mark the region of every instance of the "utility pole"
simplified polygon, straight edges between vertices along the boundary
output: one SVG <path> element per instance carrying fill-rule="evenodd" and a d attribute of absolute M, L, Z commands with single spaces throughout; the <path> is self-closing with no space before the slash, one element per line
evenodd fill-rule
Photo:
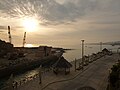
<path fill-rule="evenodd" d="M 100 42 L 100 52 L 102 52 L 102 42 Z"/>
<path fill-rule="evenodd" d="M 8 29 L 9 39 L 10 44 L 12 41 L 10 30 L 10 26 L 8 26 Z"/>
<path fill-rule="evenodd" d="M 41 72 L 42 70 L 42 66 L 40 64 L 39 71 L 39 84 L 43 83 L 42 82 L 42 72 Z"/>
<path fill-rule="evenodd" d="M 23 42 L 23 48 L 25 46 L 26 40 L 26 32 L 24 33 Z"/>
<path fill-rule="evenodd" d="M 76 57 L 75 59 L 75 73 L 76 71 Z"/>
<path fill-rule="evenodd" d="M 82 42 L 82 68 L 84 64 L 84 57 L 83 59 L 84 55 L 84 41 L 86 40 L 81 40 Z"/>
<path fill-rule="evenodd" d="M 13 84 L 14 78 L 13 80 L 13 75 L 12 73 L 7 82 L 7 90 L 13 90 Z"/>

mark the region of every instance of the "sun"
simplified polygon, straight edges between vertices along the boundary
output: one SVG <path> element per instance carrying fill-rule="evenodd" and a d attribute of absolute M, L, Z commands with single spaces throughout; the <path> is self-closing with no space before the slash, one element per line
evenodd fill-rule
<path fill-rule="evenodd" d="M 22 21 L 22 25 L 25 29 L 25 31 L 29 32 L 33 32 L 37 30 L 35 29 L 37 29 L 39 24 L 37 20 L 34 18 L 24 18 Z"/>
<path fill-rule="evenodd" d="M 25 47 L 35 47 L 31 44 L 26 44 Z"/>

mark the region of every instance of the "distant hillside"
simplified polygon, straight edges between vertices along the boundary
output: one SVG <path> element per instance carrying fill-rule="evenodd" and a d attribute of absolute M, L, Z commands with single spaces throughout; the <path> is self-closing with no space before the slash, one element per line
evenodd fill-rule
<path fill-rule="evenodd" d="M 120 45 L 120 41 L 116 41 L 114 42 L 107 42 L 103 44 L 115 45 Z"/>
<path fill-rule="evenodd" d="M 106 45 L 114 45 L 112 46 L 116 45 L 120 45 L 120 41 L 115 41 L 113 42 L 104 42 L 101 44 Z M 89 45 L 100 45 L 100 43 L 86 43 Z"/>

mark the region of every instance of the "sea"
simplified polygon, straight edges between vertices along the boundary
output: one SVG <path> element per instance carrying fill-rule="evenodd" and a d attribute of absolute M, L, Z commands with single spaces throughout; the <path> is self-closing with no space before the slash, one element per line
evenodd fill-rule
<path fill-rule="evenodd" d="M 66 50 L 64 54 L 63 53 L 64 58 L 70 62 L 75 60 L 76 59 L 80 59 L 81 57 L 81 47 L 82 49 L 81 45 L 74 45 L 70 46 L 64 46 L 61 48 L 70 49 L 72 50 Z M 21 80 L 34 75 L 38 73 L 38 68 L 35 68 L 35 69 L 27 71 L 23 73 L 17 74 L 19 75 L 14 75 L 14 80 L 17 81 Z M 84 55 L 91 55 L 92 53 L 96 53 L 100 51 L 100 45 L 84 45 Z M 113 46 L 111 45 L 102 45 L 102 49 L 106 48 L 111 51 L 115 52 L 119 52 L 118 51 L 120 52 L 119 50 L 117 49 L 120 48 L 120 45 Z M 9 78 L 4 78 L 0 80 L 0 90 L 5 86 L 8 79 Z"/>
<path fill-rule="evenodd" d="M 77 45 L 74 47 L 70 47 L 74 50 L 70 50 L 66 51 L 66 54 L 65 52 L 63 56 L 70 62 L 70 61 L 74 61 L 76 59 L 80 59 L 82 54 L 81 55 L 82 51 L 82 48 L 80 44 L 79 46 Z M 90 55 L 94 53 L 100 52 L 101 50 L 101 46 L 99 45 L 84 45 L 84 55 Z M 118 52 L 118 47 L 119 49 L 120 45 L 113 46 L 111 45 L 102 45 L 102 49 L 106 48 L 107 49 L 114 52 Z"/>

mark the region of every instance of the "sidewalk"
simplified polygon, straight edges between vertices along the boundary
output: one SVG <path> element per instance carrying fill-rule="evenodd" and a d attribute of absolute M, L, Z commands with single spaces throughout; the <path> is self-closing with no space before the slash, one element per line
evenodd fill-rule
<path fill-rule="evenodd" d="M 76 71 L 75 73 L 74 66 L 74 62 L 71 62 L 73 66 L 70 71 L 70 74 L 66 75 L 65 76 L 64 72 L 62 73 L 58 73 L 57 75 L 53 73 L 53 71 L 52 70 L 48 71 L 42 73 L 42 84 L 39 84 L 39 78 L 37 74 L 37 77 L 34 79 L 29 81 L 22 85 L 17 88 L 17 90 L 39 90 L 45 87 L 49 84 L 61 81 L 67 80 L 73 78 L 77 75 L 83 71 Z M 78 66 L 79 60 L 78 62 L 77 60 L 77 68 Z"/>
<path fill-rule="evenodd" d="M 74 66 L 74 62 L 72 62 L 73 68 L 72 66 L 70 74 L 66 75 L 64 73 L 62 74 L 55 75 L 52 71 L 44 72 L 42 75 L 42 84 L 39 84 L 39 80 L 38 76 L 34 79 L 29 81 L 22 85 L 17 88 L 17 90 L 42 90 L 46 88 L 48 86 L 55 83 L 60 82 L 67 81 L 71 80 L 75 78 L 81 74 L 82 74 L 82 72 L 86 71 L 89 67 L 90 67 L 96 62 L 99 60 L 104 60 L 104 57 L 103 57 L 99 59 L 98 60 L 91 63 L 89 63 L 89 65 L 84 67 L 84 70 L 82 71 L 83 70 L 77 71 L 75 73 Z M 78 66 L 79 60 L 78 62 L 77 60 L 77 68 Z M 113 55 L 112 57 L 114 58 Z"/>

